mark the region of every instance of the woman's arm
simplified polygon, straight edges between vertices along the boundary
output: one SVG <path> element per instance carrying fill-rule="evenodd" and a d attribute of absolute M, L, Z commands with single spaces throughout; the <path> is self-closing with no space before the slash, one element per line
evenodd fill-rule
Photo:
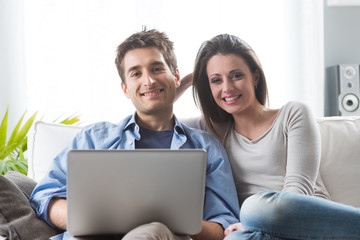
<path fill-rule="evenodd" d="M 182 96 L 183 93 L 191 86 L 193 81 L 192 77 L 192 73 L 189 74 L 185 76 L 185 77 L 181 79 L 180 84 L 180 85 L 176 90 L 176 92 L 175 101 Z"/>
<path fill-rule="evenodd" d="M 310 109 L 305 105 L 301 103 L 294 103 L 292 108 L 289 109 L 288 117 L 286 125 L 288 134 L 287 139 L 287 160 L 285 182 L 283 191 L 289 192 L 293 192 L 310 195 L 314 194 L 315 183 L 318 175 L 320 164 L 321 150 L 320 133 L 316 123 L 316 121 L 312 114 Z"/>

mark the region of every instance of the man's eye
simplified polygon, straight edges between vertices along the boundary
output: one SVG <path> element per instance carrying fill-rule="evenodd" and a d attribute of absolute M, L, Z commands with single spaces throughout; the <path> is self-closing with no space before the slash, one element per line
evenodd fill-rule
<path fill-rule="evenodd" d="M 158 72 L 163 70 L 163 68 L 161 67 L 155 67 L 154 70 L 154 72 Z"/>
<path fill-rule="evenodd" d="M 140 75 L 140 73 L 139 72 L 135 72 L 130 75 L 132 77 L 136 77 Z"/>

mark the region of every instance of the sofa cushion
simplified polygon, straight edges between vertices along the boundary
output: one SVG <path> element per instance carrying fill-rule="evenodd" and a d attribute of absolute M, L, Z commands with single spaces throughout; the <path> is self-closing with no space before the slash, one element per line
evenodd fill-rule
<path fill-rule="evenodd" d="M 52 123 L 48 123 L 41 121 L 37 121 L 30 130 L 28 140 L 28 176 L 35 180 L 37 182 L 41 180 L 47 171 L 50 164 L 57 154 L 61 152 L 72 140 L 76 134 L 80 131 L 82 127 L 69 125 L 60 124 Z"/>
<path fill-rule="evenodd" d="M 329 117 L 318 119 L 318 125 L 320 129 L 321 137 L 321 149 L 322 147 L 320 173 L 324 183 L 330 195 L 332 200 L 357 207 L 360 207 L 360 190 L 359 190 L 360 174 L 360 117 Z"/>
<path fill-rule="evenodd" d="M 39 219 L 31 206 L 27 196 L 35 185 L 35 182 L 31 179 L 19 173 L 10 173 L 4 176 L 0 174 L 0 236 L 4 236 L 8 239 L 25 239 L 37 240 L 35 239 L 44 240 L 59 233 L 50 227 L 47 223 Z M 19 184 L 19 187 L 16 185 Z"/>

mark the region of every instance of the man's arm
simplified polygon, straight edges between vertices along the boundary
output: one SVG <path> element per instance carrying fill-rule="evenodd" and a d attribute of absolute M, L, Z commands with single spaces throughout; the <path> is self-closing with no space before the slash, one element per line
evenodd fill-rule
<path fill-rule="evenodd" d="M 214 238 L 209 237 L 205 237 L 205 239 L 218 239 L 223 237 L 223 230 L 231 224 L 239 222 L 239 215 L 240 209 L 235 185 L 229 161 L 225 150 L 220 141 L 208 134 L 203 132 L 192 132 L 190 131 L 186 133 L 193 141 L 198 143 L 203 148 L 207 150 L 207 164 L 205 196 L 203 216 L 203 220 L 209 221 L 211 225 L 204 224 L 203 234 L 215 234 Z M 219 226 L 213 224 L 218 224 Z"/>
<path fill-rule="evenodd" d="M 65 230 L 66 230 L 67 224 L 67 203 L 66 199 L 62 198 L 54 198 L 50 200 L 50 201 L 48 209 L 48 215 L 50 220 L 53 225 L 60 229 Z"/>
<path fill-rule="evenodd" d="M 202 230 L 199 234 L 191 236 L 192 239 L 195 240 L 222 240 L 224 237 L 224 231 L 221 225 L 217 223 L 208 221 L 203 221 L 202 226 Z"/>

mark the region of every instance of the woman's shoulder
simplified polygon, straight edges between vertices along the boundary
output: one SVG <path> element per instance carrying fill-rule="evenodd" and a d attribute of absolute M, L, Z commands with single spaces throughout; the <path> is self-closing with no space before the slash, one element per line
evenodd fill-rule
<path fill-rule="evenodd" d="M 298 101 L 290 101 L 281 108 L 281 112 L 283 116 L 283 118 L 288 124 L 293 123 L 295 123 L 299 121 L 304 122 L 304 121 L 308 123 L 311 122 L 315 122 L 315 119 L 313 114 L 312 111 L 308 105 L 302 102 Z"/>
<path fill-rule="evenodd" d="M 283 109 L 287 111 L 308 111 L 310 110 L 308 105 L 302 102 L 298 101 L 289 101 L 289 102 L 285 104 L 282 108 Z"/>
<path fill-rule="evenodd" d="M 304 115 L 312 115 L 311 109 L 310 109 L 308 105 L 302 102 L 298 101 L 291 101 L 283 105 L 283 106 L 280 110 L 280 111 L 283 116 L 294 117 Z"/>

